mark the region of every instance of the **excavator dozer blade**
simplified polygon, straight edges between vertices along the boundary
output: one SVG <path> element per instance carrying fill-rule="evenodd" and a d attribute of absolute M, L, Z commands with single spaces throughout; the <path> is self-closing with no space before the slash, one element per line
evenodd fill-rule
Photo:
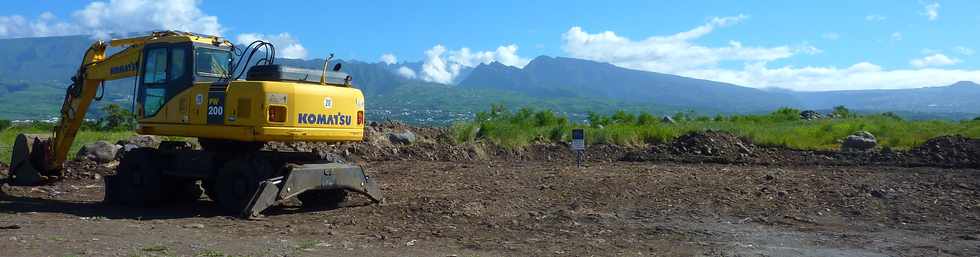
<path fill-rule="evenodd" d="M 47 149 L 50 143 L 48 135 L 26 134 L 18 134 L 14 142 L 11 159 L 10 176 L 9 180 L 12 185 L 27 186 L 35 186 L 57 177 L 46 169 L 46 165 L 49 153 Z"/>
<path fill-rule="evenodd" d="M 283 176 L 273 178 L 263 181 L 242 213 L 245 218 L 259 217 L 261 212 L 268 208 L 279 204 L 286 200 L 297 196 L 304 192 L 312 190 L 323 190 L 342 189 L 362 194 L 366 196 L 376 203 L 382 202 L 383 198 L 379 187 L 371 178 L 366 175 L 361 167 L 352 165 L 331 163 L 329 164 L 318 164 L 292 165 L 290 171 Z"/>

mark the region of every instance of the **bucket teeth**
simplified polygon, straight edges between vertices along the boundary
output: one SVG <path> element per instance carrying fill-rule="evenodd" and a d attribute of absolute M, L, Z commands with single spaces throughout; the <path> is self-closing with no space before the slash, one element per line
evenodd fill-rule
<path fill-rule="evenodd" d="M 19 134 L 15 139 L 12 151 L 10 173 L 10 180 L 12 184 L 29 186 L 42 184 L 54 178 L 60 177 L 60 169 L 50 170 L 46 167 L 50 152 L 48 151 L 49 141 L 48 137 L 44 135 L 24 134 Z"/>

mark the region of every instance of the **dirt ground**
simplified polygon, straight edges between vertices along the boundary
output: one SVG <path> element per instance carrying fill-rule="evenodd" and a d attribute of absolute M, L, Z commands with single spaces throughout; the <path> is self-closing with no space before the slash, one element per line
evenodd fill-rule
<path fill-rule="evenodd" d="M 574 166 L 575 155 L 563 144 L 536 144 L 520 150 L 510 150 L 486 144 L 451 144 L 445 129 L 414 128 L 398 124 L 372 125 L 364 143 L 344 144 L 300 143 L 269 143 L 267 151 L 313 151 L 326 160 L 357 162 L 379 183 L 387 201 L 373 205 L 363 196 L 352 196 L 346 205 L 333 209 L 307 210 L 294 203 L 267 211 L 263 220 L 245 220 L 226 216 L 206 197 L 193 204 L 147 208 L 111 206 L 100 203 L 104 193 L 101 177 L 113 173 L 113 164 L 73 161 L 66 164 L 66 178 L 48 187 L 15 187 L 3 185 L 0 195 L 0 256 L 980 256 L 980 140 L 954 136 L 939 137 L 907 152 L 880 149 L 864 152 L 804 151 L 755 145 L 744 139 L 712 131 L 687 135 L 671 143 L 641 147 L 592 145 L 584 156 L 585 167 Z M 413 131 L 419 139 L 407 145 L 390 139 L 391 132 Z"/>
<path fill-rule="evenodd" d="M 363 163 L 382 186 L 387 200 L 381 205 L 366 205 L 366 198 L 352 197 L 348 206 L 329 210 L 305 210 L 291 206 L 271 210 L 264 220 L 251 221 L 223 216 L 212 202 L 204 198 L 196 204 L 145 209 L 102 205 L 102 180 L 80 176 L 47 187 L 4 187 L 0 205 L 0 250 L 7 256 L 533 256 L 980 256 L 980 171 L 975 169 L 839 166 L 775 166 L 654 162 L 592 162 L 581 168 L 564 162 L 532 161 L 378 161 Z"/>

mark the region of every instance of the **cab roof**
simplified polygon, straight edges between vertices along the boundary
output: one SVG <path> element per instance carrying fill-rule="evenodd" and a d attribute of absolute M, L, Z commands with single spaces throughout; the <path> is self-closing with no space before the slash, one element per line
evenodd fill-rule
<path fill-rule="evenodd" d="M 216 36 L 179 31 L 157 31 L 150 34 L 151 35 L 137 37 L 116 39 L 112 39 L 110 42 L 110 46 L 117 47 L 117 46 L 138 45 L 142 45 L 150 43 L 174 43 L 187 42 L 207 44 L 218 46 L 232 47 L 232 43 L 226 39 Z"/>

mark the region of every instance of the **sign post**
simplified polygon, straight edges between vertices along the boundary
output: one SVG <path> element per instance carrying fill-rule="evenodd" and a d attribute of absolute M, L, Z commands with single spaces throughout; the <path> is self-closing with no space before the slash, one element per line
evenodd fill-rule
<path fill-rule="evenodd" d="M 576 160 L 577 166 L 582 167 L 583 155 L 586 145 L 585 144 L 585 134 L 584 129 L 580 128 L 572 129 L 572 137 L 571 148 L 576 154 Z"/>

